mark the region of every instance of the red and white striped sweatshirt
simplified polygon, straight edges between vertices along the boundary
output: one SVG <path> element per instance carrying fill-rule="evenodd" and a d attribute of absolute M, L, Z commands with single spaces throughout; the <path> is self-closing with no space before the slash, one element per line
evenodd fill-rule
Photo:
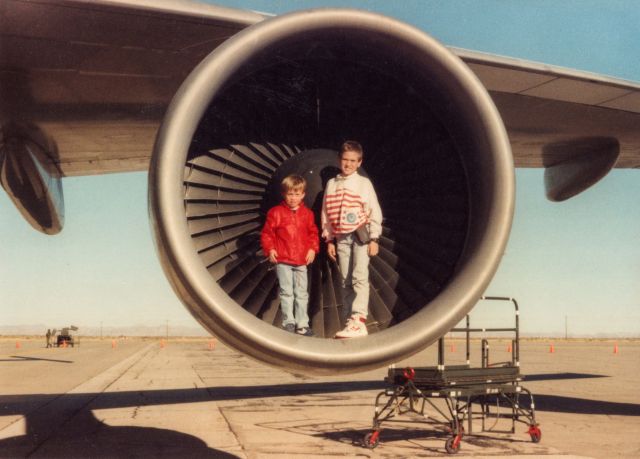
<path fill-rule="evenodd" d="M 350 233 L 364 223 L 368 224 L 369 233 L 371 238 L 379 238 L 382 230 L 382 213 L 373 185 L 369 179 L 360 175 L 356 172 L 347 176 L 339 175 L 328 182 L 325 191 L 321 216 L 322 236 L 325 240 L 331 240 L 337 235 Z"/>

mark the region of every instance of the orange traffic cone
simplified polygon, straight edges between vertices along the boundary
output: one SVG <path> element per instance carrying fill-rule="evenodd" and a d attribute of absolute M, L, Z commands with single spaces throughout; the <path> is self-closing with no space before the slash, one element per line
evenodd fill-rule
<path fill-rule="evenodd" d="M 209 350 L 214 350 L 215 348 L 215 339 L 214 341 L 213 339 L 209 341 Z"/>
<path fill-rule="evenodd" d="M 617 343 L 614 344 L 614 348 L 613 352 L 614 354 L 618 354 L 619 351 Z"/>
<path fill-rule="evenodd" d="M 18 341 L 17 340 L 15 345 L 16 349 L 20 349 L 21 347 L 21 343 Z"/>
<path fill-rule="evenodd" d="M 111 346 L 113 350 L 114 349 L 117 347 L 117 344 L 115 340 L 112 340 Z"/>
<path fill-rule="evenodd" d="M 456 351 L 456 347 L 454 343 L 452 343 L 450 347 L 450 351 L 453 353 L 457 352 Z"/>
<path fill-rule="evenodd" d="M 510 343 L 507 348 L 507 352 L 510 353 L 512 352 L 512 346 Z"/>
<path fill-rule="evenodd" d="M 165 347 L 165 343 L 164 340 L 161 340 L 160 343 L 160 348 L 164 348 Z"/>
<path fill-rule="evenodd" d="M 552 344 L 550 344 L 549 353 L 553 353 L 555 352 L 554 349 L 554 345 Z"/>

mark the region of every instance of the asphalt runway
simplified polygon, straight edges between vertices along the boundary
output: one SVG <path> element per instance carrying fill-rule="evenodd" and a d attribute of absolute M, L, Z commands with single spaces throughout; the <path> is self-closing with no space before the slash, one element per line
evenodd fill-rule
<path fill-rule="evenodd" d="M 81 339 L 79 347 L 45 349 L 43 339 L 2 338 L 0 344 L 0 457 L 93 457 L 165 457 L 266 458 L 289 457 L 370 457 L 383 458 L 448 456 L 443 446 L 449 435 L 442 426 L 427 425 L 412 418 L 383 427 L 378 448 L 372 450 L 361 447 L 360 440 L 371 428 L 376 395 L 382 390 L 386 369 L 340 377 L 307 377 L 268 367 L 210 340 Z M 542 432 L 541 443 L 532 443 L 525 424 L 516 424 L 516 434 L 508 433 L 512 421 L 500 420 L 488 422 L 491 431 L 479 432 L 479 421 L 474 421 L 474 432 L 463 437 L 458 457 L 520 456 L 571 457 L 640 457 L 640 341 L 522 340 L 521 371 L 527 376 L 523 384 L 535 396 L 536 418 Z M 447 340 L 447 365 L 464 362 L 463 341 Z M 427 366 L 436 363 L 436 351 L 435 346 L 398 365 Z M 491 341 L 491 361 L 496 362 L 510 360 L 507 341 Z"/>

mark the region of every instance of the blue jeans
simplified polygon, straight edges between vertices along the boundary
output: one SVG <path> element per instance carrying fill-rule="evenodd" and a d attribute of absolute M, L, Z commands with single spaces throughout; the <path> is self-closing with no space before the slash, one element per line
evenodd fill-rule
<path fill-rule="evenodd" d="M 283 318 L 282 325 L 295 324 L 297 328 L 309 328 L 309 319 L 307 310 L 308 304 L 308 296 L 307 283 L 307 265 L 295 266 L 279 263 L 276 266 L 276 271 L 279 284 L 280 303 Z"/>

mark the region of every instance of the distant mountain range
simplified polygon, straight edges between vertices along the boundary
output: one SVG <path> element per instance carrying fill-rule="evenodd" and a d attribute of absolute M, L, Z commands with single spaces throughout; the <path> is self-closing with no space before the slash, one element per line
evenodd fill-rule
<path fill-rule="evenodd" d="M 113 326 L 104 326 L 101 331 L 100 326 L 85 326 L 75 324 L 79 329 L 74 334 L 81 336 L 92 336 L 96 337 L 103 336 L 109 337 L 118 336 L 140 336 L 163 337 L 167 336 L 180 337 L 207 337 L 211 335 L 203 328 L 192 326 L 169 325 L 168 330 L 166 324 L 153 326 L 145 325 L 137 325 L 117 327 Z M 56 328 L 59 332 L 62 326 L 54 327 L 41 324 L 32 324 L 30 325 L 0 325 L 0 336 L 46 335 L 46 330 Z M 632 334 L 621 333 L 575 334 L 570 334 L 568 338 L 589 338 L 598 339 L 621 338 L 640 338 L 640 332 Z M 520 336 L 524 338 L 564 338 L 564 334 L 521 332 Z M 465 334 L 455 333 L 454 338 L 463 338 Z M 496 337 L 508 339 L 504 334 Z M 71 326 L 71 323 L 63 326 Z"/>

